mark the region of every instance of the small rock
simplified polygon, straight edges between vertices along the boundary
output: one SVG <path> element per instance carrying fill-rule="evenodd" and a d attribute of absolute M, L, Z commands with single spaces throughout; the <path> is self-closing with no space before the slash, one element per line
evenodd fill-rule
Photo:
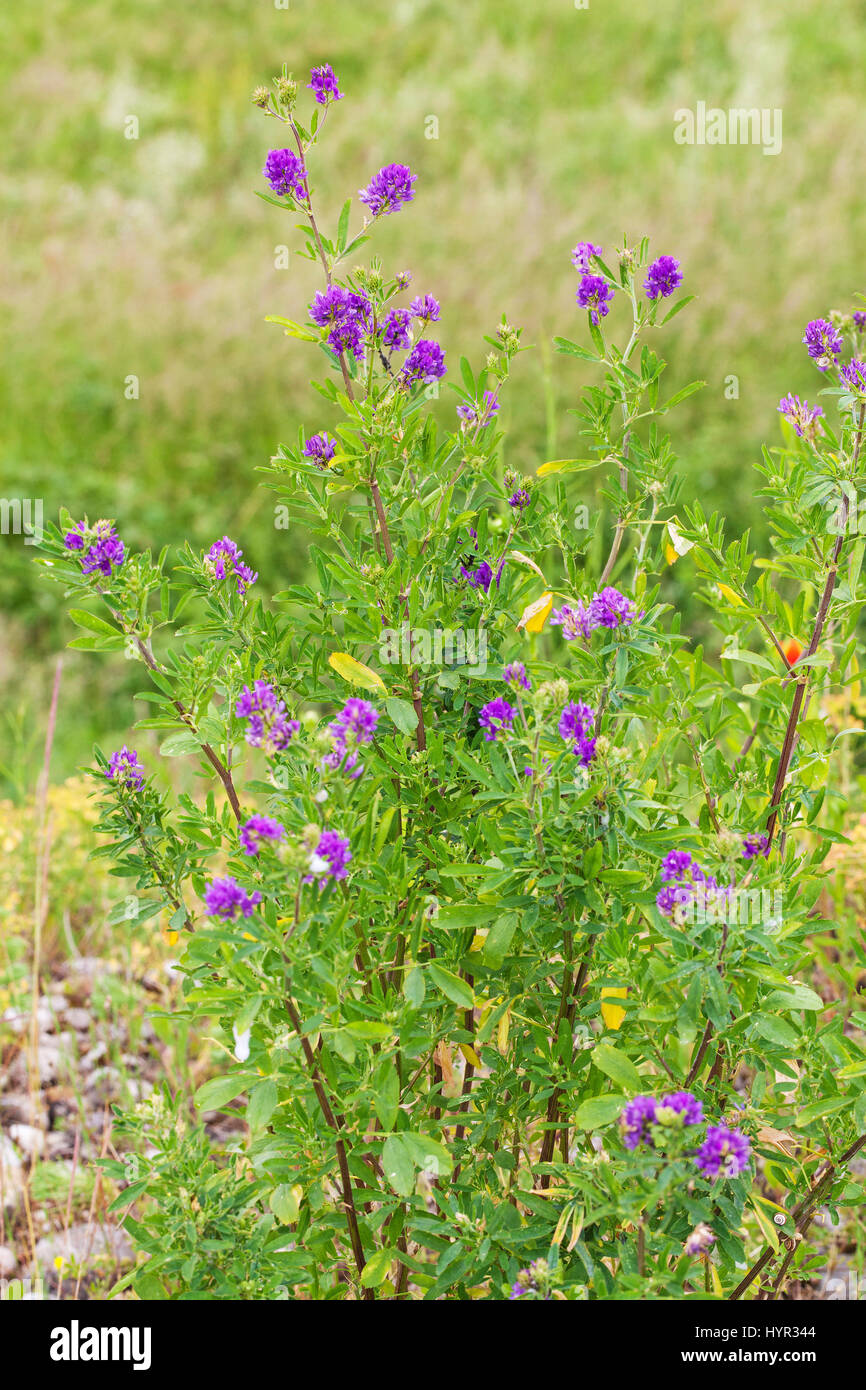
<path fill-rule="evenodd" d="M 91 1014 L 87 1009 L 79 1007 L 71 1007 L 66 1010 L 65 1022 L 68 1026 L 77 1031 L 82 1032 L 89 1030 L 92 1022 Z"/>
<path fill-rule="evenodd" d="M 0 1096 L 0 1121 L 6 1124 L 18 1122 L 28 1124 L 36 1123 L 41 1117 L 42 1111 L 39 1105 L 35 1104 L 31 1096 L 22 1092 L 10 1092 Z"/>
<path fill-rule="evenodd" d="M 92 1048 L 81 1058 L 79 1064 L 82 1071 L 92 1071 L 101 1060 L 107 1054 L 107 1046 L 105 1042 L 99 1042 Z"/>
<path fill-rule="evenodd" d="M 31 1158 L 35 1158 L 41 1156 L 45 1148 L 45 1132 L 32 1124 L 16 1123 L 9 1126 L 9 1136 L 21 1150 Z"/>
<path fill-rule="evenodd" d="M 46 1273 L 54 1269 L 54 1263 L 57 1258 L 63 1258 L 69 1265 L 106 1259 L 115 1264 L 130 1262 L 134 1259 L 134 1249 L 127 1235 L 117 1226 L 104 1223 L 99 1225 L 80 1222 L 70 1226 L 67 1232 L 56 1232 L 37 1241 L 35 1251 L 37 1265 Z"/>
<path fill-rule="evenodd" d="M 17 1267 L 17 1262 L 15 1254 L 8 1246 L 0 1245 L 0 1278 L 8 1279 L 13 1276 Z"/>
<path fill-rule="evenodd" d="M 10 1139 L 4 1134 L 0 1133 L 0 1189 L 3 1207 L 6 1212 L 11 1213 L 17 1209 L 24 1186 L 24 1177 L 22 1161 Z"/>

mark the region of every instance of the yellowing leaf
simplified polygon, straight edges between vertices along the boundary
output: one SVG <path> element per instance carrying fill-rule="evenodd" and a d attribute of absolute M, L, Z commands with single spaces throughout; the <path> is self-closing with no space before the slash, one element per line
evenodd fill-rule
<path fill-rule="evenodd" d="M 677 553 L 673 546 L 668 541 L 665 546 L 665 558 L 668 565 L 673 565 L 678 557 Z"/>
<path fill-rule="evenodd" d="M 489 929 L 485 928 L 476 932 L 469 948 L 470 952 L 476 952 L 481 950 L 485 944 Z"/>
<path fill-rule="evenodd" d="M 716 1266 L 710 1261 L 708 1256 L 704 1256 L 709 1265 L 710 1275 L 712 1282 L 714 1291 L 718 1297 L 723 1297 L 723 1287 Z"/>
<path fill-rule="evenodd" d="M 330 665 L 343 679 L 371 692 L 380 693 L 386 693 L 386 687 L 377 673 L 347 653 L 337 652 L 331 654 L 328 659 Z"/>
<path fill-rule="evenodd" d="M 626 1011 L 618 1005 L 602 1003 L 601 1007 L 602 1017 L 607 1028 L 615 1031 L 619 1029 L 626 1015 Z M 627 998 L 628 991 L 626 987 L 606 987 L 601 989 L 601 998 Z"/>
<path fill-rule="evenodd" d="M 539 567 L 536 562 L 519 550 L 514 549 L 510 551 L 511 557 L 519 562 L 529 567 L 546 583 L 545 576 Z"/>
<path fill-rule="evenodd" d="M 525 627 L 527 632 L 538 633 L 542 631 L 553 605 L 553 595 L 549 591 L 531 603 L 525 608 L 517 626 L 518 630 Z"/>
<path fill-rule="evenodd" d="M 498 1050 L 502 1056 L 507 1055 L 511 1008 L 509 1006 L 499 1021 L 497 1029 L 497 1044 Z"/>
<path fill-rule="evenodd" d="M 481 1068 L 483 1065 L 480 1058 L 473 1048 L 467 1044 L 460 1044 L 459 1047 L 466 1061 L 476 1068 Z"/>
<path fill-rule="evenodd" d="M 668 521 L 667 528 L 669 539 L 669 543 L 666 548 L 666 556 L 670 565 L 678 557 L 686 554 L 693 548 L 694 543 L 686 540 L 682 537 L 673 521 Z M 670 554 L 671 549 L 674 553 L 672 558 Z"/>
<path fill-rule="evenodd" d="M 717 587 L 721 595 L 736 606 L 743 606 L 744 602 L 736 592 L 725 584 L 719 583 Z"/>

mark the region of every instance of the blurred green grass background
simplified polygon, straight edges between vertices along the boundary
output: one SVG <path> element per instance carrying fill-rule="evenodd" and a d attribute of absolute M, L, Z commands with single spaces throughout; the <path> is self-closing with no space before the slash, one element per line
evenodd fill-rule
<path fill-rule="evenodd" d="M 250 104 L 250 91 L 286 63 L 303 81 L 311 64 L 331 61 L 346 97 L 331 113 L 312 173 L 321 218 L 332 225 L 341 204 L 385 162 L 406 161 L 418 175 L 414 204 L 379 227 L 372 249 L 444 302 L 440 336 L 453 366 L 462 351 L 479 362 L 487 333 L 504 311 L 538 349 L 521 357 L 503 412 L 507 463 L 526 471 L 578 447 L 572 406 L 590 370 L 550 352 L 551 337 L 586 333 L 568 253 L 577 240 L 652 237 L 653 250 L 678 255 L 695 302 L 660 338 L 676 387 L 699 375 L 709 385 L 677 413 L 673 433 L 689 493 L 725 511 L 735 532 L 759 518 L 750 469 L 762 440 L 778 438 L 775 405 L 786 390 L 815 393 L 817 381 L 800 344 L 805 320 L 851 303 L 864 284 L 866 128 L 862 114 L 866 4 L 850 0 L 821 9 L 811 0 L 719 0 L 712 6 L 596 0 L 581 10 L 570 0 L 367 0 L 363 6 L 341 0 L 225 0 L 181 7 L 172 0 L 17 0 L 0 10 L 0 107 L 4 148 L 0 269 L 4 366 L 0 396 L 0 496 L 42 498 L 49 518 L 64 504 L 75 514 L 112 515 L 133 547 L 234 535 L 269 588 L 286 587 L 304 561 L 292 534 L 272 528 L 272 496 L 259 487 L 254 469 L 298 429 L 331 425 L 306 381 L 322 359 L 262 322 L 268 312 L 302 318 L 316 281 L 303 261 L 275 268 L 275 247 L 296 244 L 293 222 L 254 197 L 264 156 L 280 131 Z M 19 536 L 0 536 L 0 787 L 14 794 L 32 780 L 54 655 L 71 635 Z M 87 758 L 91 742 L 125 736 L 133 715 L 121 697 L 141 686 L 130 664 L 68 653 L 53 769 L 59 777 Z M 708 105 L 783 109 L 783 149 L 770 158 L 757 147 L 684 147 L 673 140 L 675 110 Z M 123 396 L 129 375 L 140 378 L 140 399 Z M 138 117 L 139 139 L 124 138 L 128 116 Z M 725 399 L 725 379 L 739 380 L 739 399 Z M 446 392 L 438 408 L 446 418 L 454 409 Z M 425 138 L 435 115 L 439 139 Z"/>

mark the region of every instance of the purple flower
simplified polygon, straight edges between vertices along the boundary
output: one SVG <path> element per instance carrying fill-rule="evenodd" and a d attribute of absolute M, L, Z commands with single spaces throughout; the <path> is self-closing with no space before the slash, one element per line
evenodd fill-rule
<path fill-rule="evenodd" d="M 244 823 L 239 832 L 239 839 L 245 853 L 250 856 L 258 855 L 263 840 L 277 841 L 283 838 L 285 834 L 285 828 L 274 819 L 265 815 L 255 814 Z"/>
<path fill-rule="evenodd" d="M 503 680 L 515 690 L 522 689 L 529 691 L 531 688 L 531 683 L 527 675 L 525 666 L 519 662 L 514 662 L 507 665 L 503 671 Z"/>
<path fill-rule="evenodd" d="M 460 564 L 460 572 L 473 589 L 482 589 L 487 592 L 493 579 L 493 571 L 488 561 L 482 560 L 476 565 Z"/>
<path fill-rule="evenodd" d="M 703 1119 L 703 1105 L 698 1099 L 686 1091 L 679 1091 L 662 1097 L 658 1111 L 672 1111 L 677 1117 L 681 1117 L 682 1126 L 688 1126 L 701 1123 Z"/>
<path fill-rule="evenodd" d="M 824 413 L 821 407 L 813 407 L 799 397 L 790 393 L 781 400 L 778 407 L 778 412 L 783 414 L 792 426 L 798 436 L 813 439 L 820 426 L 816 425 L 817 418 Z"/>
<path fill-rule="evenodd" d="M 576 296 L 578 305 L 589 310 L 592 324 L 597 326 L 600 320 L 608 315 L 610 303 L 614 296 L 614 290 L 607 280 L 600 276 L 589 274 L 583 274 Z"/>
<path fill-rule="evenodd" d="M 234 919 L 239 913 L 245 918 L 250 917 L 256 905 L 262 901 L 262 896 L 258 891 L 249 896 L 238 882 L 229 876 L 222 879 L 216 879 L 207 886 L 205 897 L 205 911 L 212 916 L 217 916 L 227 920 Z"/>
<path fill-rule="evenodd" d="M 483 706 L 479 715 L 479 724 L 485 731 L 484 736 L 486 742 L 497 742 L 497 733 L 509 733 L 518 711 L 503 697 L 497 697 Z"/>
<path fill-rule="evenodd" d="M 488 390 L 484 392 L 483 403 L 474 402 L 461 404 L 457 408 L 457 415 L 468 425 L 484 428 L 491 422 L 500 409 L 500 404 L 495 392 Z"/>
<path fill-rule="evenodd" d="M 638 1095 L 628 1102 L 621 1115 L 621 1123 L 623 1127 L 623 1141 L 627 1149 L 634 1150 L 642 1144 L 652 1145 L 651 1127 L 656 1121 L 656 1100 L 650 1095 Z"/>
<path fill-rule="evenodd" d="M 508 500 L 508 505 L 514 509 L 523 510 L 530 504 L 531 499 L 531 495 L 527 489 L 517 489 Z"/>
<path fill-rule="evenodd" d="M 317 467 L 324 468 L 334 456 L 337 442 L 324 431 L 310 437 L 306 442 L 303 449 L 304 456 L 314 461 Z"/>
<path fill-rule="evenodd" d="M 709 1226 L 704 1223 L 699 1223 L 687 1238 L 684 1244 L 684 1252 L 691 1256 L 707 1252 L 715 1242 L 716 1238 L 715 1234 Z"/>
<path fill-rule="evenodd" d="M 430 293 L 420 296 L 415 296 L 410 305 L 410 314 L 426 322 L 434 322 L 440 320 L 441 308 L 439 303 Z"/>
<path fill-rule="evenodd" d="M 245 685 L 234 711 L 238 717 L 249 720 L 245 736 L 247 743 L 256 748 L 265 747 L 271 754 L 286 748 L 301 726 L 297 720 L 286 718 L 285 705 L 268 683 L 262 680 L 256 680 L 252 689 Z"/>
<path fill-rule="evenodd" d="M 317 293 L 309 309 L 311 319 L 318 327 L 331 327 L 328 343 L 335 355 L 348 351 L 360 360 L 364 351 L 364 334 L 369 333 L 372 323 L 372 307 L 366 296 L 349 291 L 338 285 L 333 285 L 326 290 Z"/>
<path fill-rule="evenodd" d="M 413 277 L 412 272 L 407 269 L 396 274 L 395 279 L 395 283 L 398 290 L 405 290 L 411 282 Z"/>
<path fill-rule="evenodd" d="M 329 732 L 335 737 L 339 737 L 345 742 L 348 734 L 352 736 L 356 744 L 369 744 L 373 740 L 380 717 L 379 713 L 371 703 L 361 698 L 351 697 L 329 727 Z"/>
<path fill-rule="evenodd" d="M 410 330 L 411 316 L 408 310 L 401 308 L 395 308 L 390 311 L 384 323 L 383 342 L 384 346 L 392 350 L 403 350 L 409 348 L 411 344 L 411 335 Z"/>
<path fill-rule="evenodd" d="M 839 356 L 843 345 L 842 337 L 833 325 L 827 320 L 819 319 L 808 322 L 802 342 L 807 346 L 808 353 L 820 371 L 826 371 Z"/>
<path fill-rule="evenodd" d="M 692 855 L 688 852 L 673 850 L 666 855 L 662 862 L 661 878 L 663 882 L 675 881 L 680 882 L 685 880 L 693 863 Z"/>
<path fill-rule="evenodd" d="M 750 1156 L 750 1143 L 747 1137 L 723 1124 L 708 1126 L 705 1141 L 697 1152 L 695 1160 L 697 1168 L 713 1182 L 721 1175 L 727 1178 L 734 1178 L 744 1171 L 748 1164 Z"/>
<path fill-rule="evenodd" d="M 238 594 L 243 598 L 248 587 L 257 580 L 258 574 L 242 561 L 243 552 L 227 535 L 213 543 L 205 558 L 217 581 L 222 581 L 228 576 L 235 575 Z"/>
<path fill-rule="evenodd" d="M 311 874 L 305 878 L 305 883 L 316 879 L 319 886 L 330 878 L 341 881 L 347 877 L 348 871 L 346 866 L 352 859 L 349 840 L 342 837 L 335 830 L 324 830 L 321 835 L 310 859 Z"/>
<path fill-rule="evenodd" d="M 302 160 L 292 151 L 288 149 L 270 151 L 262 172 L 277 196 L 290 196 L 299 201 L 306 201 L 308 197 L 306 182 L 306 171 Z"/>
<path fill-rule="evenodd" d="M 680 262 L 671 256 L 663 255 L 650 265 L 644 287 L 647 297 L 651 300 L 655 300 L 661 297 L 669 297 L 682 282 L 683 277 L 680 271 Z"/>
<path fill-rule="evenodd" d="M 589 242 L 581 242 L 573 249 L 571 256 L 572 263 L 579 272 L 584 275 L 588 273 L 591 259 L 602 254 L 602 247 Z"/>
<path fill-rule="evenodd" d="M 443 350 L 439 344 L 432 340 L 420 339 L 406 358 L 401 373 L 402 379 L 407 386 L 417 383 L 428 384 L 443 377 L 446 372 Z"/>
<path fill-rule="evenodd" d="M 329 100 L 341 100 L 343 94 L 339 91 L 336 77 L 330 64 L 324 64 L 312 69 L 310 74 L 311 80 L 307 87 L 313 90 L 316 102 L 325 106 Z"/>
<path fill-rule="evenodd" d="M 742 857 L 747 860 L 753 859 L 763 855 L 765 858 L 769 853 L 769 840 L 766 834 L 760 834 L 762 835 L 745 837 L 743 841 Z"/>
<path fill-rule="evenodd" d="M 559 721 L 558 730 L 564 742 L 572 744 L 572 752 L 578 759 L 582 766 L 589 766 L 595 756 L 596 740 L 591 734 L 595 718 L 594 712 L 589 706 L 581 702 L 570 702 L 563 710 Z"/>
<path fill-rule="evenodd" d="M 628 626 L 635 620 L 636 614 L 635 605 L 616 589 L 609 586 L 593 596 L 589 606 L 588 621 L 590 628 L 604 627 L 614 629 L 620 626 Z"/>
<path fill-rule="evenodd" d="M 856 328 L 859 333 L 866 331 L 866 311 L 854 311 L 852 316 Z"/>
<path fill-rule="evenodd" d="M 113 567 L 119 568 L 125 560 L 125 546 L 115 531 L 113 522 L 99 519 L 92 528 L 83 521 L 78 522 L 64 537 L 65 549 L 72 551 L 81 551 L 81 566 L 83 575 L 88 575 L 97 570 L 107 578 L 111 577 Z"/>
<path fill-rule="evenodd" d="M 563 637 L 568 641 L 576 640 L 579 636 L 588 639 L 592 630 L 589 621 L 589 608 L 584 605 L 582 601 L 578 601 L 575 608 L 565 604 L 560 610 L 554 610 L 551 617 L 551 625 L 561 625 L 563 630 Z"/>
<path fill-rule="evenodd" d="M 366 189 L 360 190 L 360 199 L 369 209 L 373 217 L 391 214 L 413 199 L 414 193 L 412 186 L 417 179 L 406 165 L 394 163 L 382 168 L 374 175 Z"/>
<path fill-rule="evenodd" d="M 124 745 L 121 749 L 112 754 L 106 774 L 107 778 L 119 784 L 121 788 L 138 790 L 143 782 L 143 768 L 138 759 L 137 752 Z"/>
<path fill-rule="evenodd" d="M 854 392 L 861 395 L 866 393 L 866 362 L 858 360 L 853 360 L 840 368 L 841 380 Z"/>

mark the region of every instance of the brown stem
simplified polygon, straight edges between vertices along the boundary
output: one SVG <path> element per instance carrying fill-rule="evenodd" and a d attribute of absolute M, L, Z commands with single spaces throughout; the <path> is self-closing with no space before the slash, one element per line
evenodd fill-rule
<path fill-rule="evenodd" d="M 287 1012 L 301 1043 L 315 1094 L 325 1121 L 335 1134 L 335 1145 L 340 1173 L 341 1195 L 346 1216 L 355 1263 L 359 1277 L 366 1264 L 359 1228 L 345 1142 L 342 1136 L 343 1118 L 334 1114 L 325 1088 L 318 1062 L 307 1037 L 304 1033 L 297 1009 L 291 996 L 287 996 L 285 1002 Z M 363 1289 L 362 1297 L 369 1302 L 374 1299 L 373 1289 Z"/>

